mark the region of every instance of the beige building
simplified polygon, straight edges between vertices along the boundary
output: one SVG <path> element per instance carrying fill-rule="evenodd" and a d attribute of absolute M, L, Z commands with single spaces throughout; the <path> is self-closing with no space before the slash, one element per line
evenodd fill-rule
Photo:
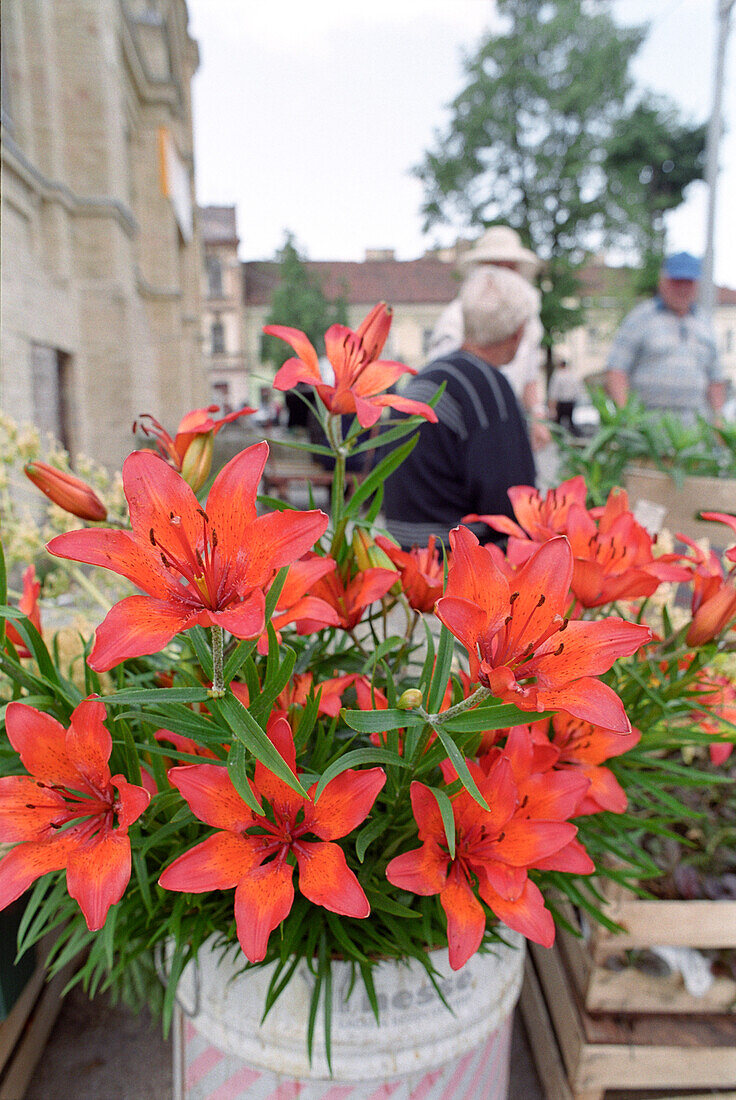
<path fill-rule="evenodd" d="M 206 206 L 199 209 L 199 217 L 204 256 L 204 265 L 202 289 L 202 347 L 209 380 L 211 399 L 227 412 L 249 403 L 249 379 L 243 347 L 244 331 L 244 313 L 235 206 Z"/>
<path fill-rule="evenodd" d="M 199 62 L 196 43 L 189 37 L 186 0 L 4 0 L 2 7 L 2 328 L 0 402 L 7 413 L 54 433 L 71 450 L 115 466 L 132 447 L 131 423 L 141 412 L 150 412 L 172 428 L 184 412 L 207 399 L 200 350 L 200 296 L 201 250 L 195 213 L 191 97 L 191 80 Z"/>

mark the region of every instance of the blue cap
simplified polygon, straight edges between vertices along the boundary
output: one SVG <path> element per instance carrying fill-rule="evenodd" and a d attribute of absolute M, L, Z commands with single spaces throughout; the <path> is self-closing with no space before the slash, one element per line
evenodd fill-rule
<path fill-rule="evenodd" d="M 701 276 L 701 262 L 698 258 L 687 252 L 680 252 L 669 256 L 665 259 L 662 270 L 665 275 L 672 279 L 679 280 L 698 280 Z"/>

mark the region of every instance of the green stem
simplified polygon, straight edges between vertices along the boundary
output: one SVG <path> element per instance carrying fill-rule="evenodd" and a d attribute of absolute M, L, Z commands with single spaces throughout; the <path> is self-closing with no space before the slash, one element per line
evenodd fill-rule
<path fill-rule="evenodd" d="M 212 688 L 209 693 L 210 697 L 217 698 L 225 696 L 224 671 L 223 654 L 224 650 L 223 643 L 223 628 L 214 624 L 212 627 L 212 636 L 213 676 Z"/>
<path fill-rule="evenodd" d="M 484 700 L 490 697 L 492 693 L 489 689 L 481 686 L 467 698 L 455 704 L 446 710 L 435 714 L 430 714 L 426 715 L 427 721 L 432 724 L 443 723 L 453 717 L 475 707 Z"/>
<path fill-rule="evenodd" d="M 110 611 L 112 604 L 108 599 L 107 601 L 96 587 L 79 568 L 67 566 L 69 573 L 80 586 L 104 609 L 106 613 Z"/>

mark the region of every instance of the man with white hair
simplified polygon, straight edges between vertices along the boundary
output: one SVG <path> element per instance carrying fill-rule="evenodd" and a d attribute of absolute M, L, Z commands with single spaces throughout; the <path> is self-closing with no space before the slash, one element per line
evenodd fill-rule
<path fill-rule="evenodd" d="M 536 310 L 536 296 L 532 287 L 516 272 L 489 266 L 476 268 L 462 288 L 461 300 L 465 333 L 461 349 L 433 361 L 408 382 L 401 395 L 428 402 L 443 382 L 447 385 L 436 408 L 438 424 L 424 423 L 419 429 L 419 441 L 403 464 L 388 478 L 384 486 L 384 513 L 388 530 L 404 549 L 426 544 L 432 534 L 447 541 L 449 531 L 468 513 L 514 515 L 506 491 L 514 484 L 534 485 L 535 471 L 526 425 L 510 385 L 499 368 L 514 358 L 524 334 L 525 326 Z M 483 524 L 471 525 L 482 541 L 497 541 L 501 537 Z"/>
<path fill-rule="evenodd" d="M 543 329 L 540 318 L 541 297 L 535 287 L 536 304 L 534 313 L 525 326 L 524 336 L 513 359 L 502 367 L 502 372 L 510 383 L 520 405 L 528 420 L 532 447 L 536 451 L 550 443 L 551 435 L 545 422 L 546 408 L 542 399 L 541 370 L 543 355 L 541 344 Z M 487 229 L 475 244 L 459 257 L 459 266 L 465 277 L 480 265 L 492 265 L 518 272 L 530 285 L 542 266 L 535 253 L 522 245 L 520 235 L 509 226 L 497 225 Z M 459 295 L 441 313 L 429 342 L 428 355 L 434 359 L 456 350 L 461 346 L 464 336 L 461 299 Z"/>

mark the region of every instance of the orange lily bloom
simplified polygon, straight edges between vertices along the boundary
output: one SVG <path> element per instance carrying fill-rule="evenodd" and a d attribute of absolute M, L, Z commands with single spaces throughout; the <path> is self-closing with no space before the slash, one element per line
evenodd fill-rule
<path fill-rule="evenodd" d="M 574 564 L 568 540 L 560 536 L 542 545 L 511 580 L 503 575 L 488 552 L 468 528 L 458 527 L 449 533 L 452 550 L 446 593 L 436 604 L 436 615 L 469 652 L 471 677 L 490 689 L 496 697 L 516 704 L 520 709 L 535 711 L 564 709 L 578 717 L 624 733 L 631 729 L 621 701 L 612 689 L 595 678 L 609 669 L 618 657 L 630 655 L 651 638 L 651 629 L 613 617 L 595 622 L 570 621 L 564 616 Z"/>
<path fill-rule="evenodd" d="M 0 841 L 17 845 L 0 860 L 0 908 L 5 908 L 42 875 L 65 868 L 69 894 L 79 903 L 90 931 L 103 927 L 109 908 L 121 899 L 131 875 L 131 856 L 128 829 L 146 809 L 151 797 L 143 787 L 130 784 L 122 774 L 111 775 L 108 763 L 113 741 L 103 722 L 106 713 L 102 700 L 89 696 L 74 709 L 68 730 L 51 716 L 23 703 L 9 702 L 6 711 L 6 729 L 10 741 L 30 775 L 0 778 Z"/>
<path fill-rule="evenodd" d="M 56 536 L 48 545 L 49 551 L 57 556 L 107 568 L 128 578 L 147 594 L 128 597 L 114 606 L 97 630 L 89 666 L 103 672 L 128 658 L 158 652 L 173 636 L 194 626 L 219 626 L 240 638 L 255 638 L 264 631 L 265 587 L 279 568 L 300 558 L 325 531 L 329 518 L 320 511 L 271 513 L 256 517 L 255 497 L 269 450 L 265 441 L 242 451 L 220 471 L 209 494 L 205 512 L 188 484 L 160 457 L 150 452 L 134 452 L 124 461 L 123 481 L 130 512 L 132 532 L 103 529 L 85 529 Z"/>
<path fill-rule="evenodd" d="M 411 607 L 419 612 L 430 612 L 442 594 L 444 581 L 443 565 L 439 554 L 435 547 L 436 541 L 435 535 L 430 537 L 427 547 L 413 547 L 410 551 L 406 552 L 385 537 L 378 535 L 375 539 L 376 545 L 383 550 L 399 572 L 403 591 Z"/>
<path fill-rule="evenodd" d="M 35 628 L 41 633 L 41 627 L 40 610 L 38 604 L 38 598 L 41 588 L 40 582 L 36 580 L 35 566 L 31 564 L 25 570 L 22 578 L 23 590 L 18 605 L 19 610 L 27 617 Z M 19 657 L 26 658 L 32 656 L 18 631 L 10 620 L 6 624 L 6 635 L 16 649 Z"/>
<path fill-rule="evenodd" d="M 335 373 L 334 385 L 326 384 L 321 375 L 317 353 L 305 334 L 299 330 L 284 326 L 272 325 L 264 327 L 263 332 L 288 342 L 298 357 L 287 360 L 276 374 L 273 387 L 282 391 L 291 389 L 301 382 L 313 385 L 326 409 L 335 414 L 355 413 L 362 427 L 370 427 L 377 422 L 384 407 L 391 407 L 409 414 L 419 415 L 436 424 L 437 418 L 430 405 L 384 392 L 405 373 L 416 374 L 416 370 L 398 362 L 378 360 L 389 333 L 392 311 L 383 303 L 379 303 L 366 317 L 355 332 L 340 324 L 332 325 L 325 334 L 326 355 Z"/>
<path fill-rule="evenodd" d="M 693 618 L 686 635 L 686 644 L 696 647 L 714 639 L 736 618 L 736 566 L 726 575 L 717 555 L 711 550 L 708 555 L 686 536 L 678 534 L 677 538 L 692 547 L 693 555 L 687 559 L 692 563 L 693 589 L 691 608 Z M 702 518 L 727 523 L 736 533 L 736 516 L 720 513 L 702 513 Z M 736 563 L 736 545 L 726 551 L 725 558 Z"/>
<path fill-rule="evenodd" d="M 542 543 L 566 531 L 567 514 L 573 502 L 585 507 L 587 491 L 584 478 L 580 475 L 561 483 L 558 487 L 549 489 L 543 499 L 538 490 L 530 486 L 513 486 L 507 491 L 518 523 L 503 514 L 482 515 L 472 514 L 463 517 L 462 523 L 483 522 L 496 531 L 524 540 Z"/>
<path fill-rule="evenodd" d="M 438 894 L 448 922 L 449 961 L 452 969 L 459 969 L 479 948 L 486 926 L 485 912 L 474 894 L 473 883 L 477 880 L 479 895 L 501 920 L 513 929 L 548 947 L 554 941 L 554 923 L 537 887 L 528 878 L 526 869 L 566 846 L 576 836 L 576 827 L 568 822 L 530 820 L 515 816 L 520 796 L 508 758 L 499 755 L 486 775 L 472 760 L 467 765 L 490 809 L 485 811 L 464 788 L 452 800 L 456 839 L 455 858 L 450 857 L 440 810 L 431 791 L 415 780 L 410 787 L 412 807 L 419 829 L 420 848 L 401 854 L 390 861 L 385 872 L 392 885 L 425 896 Z"/>
<path fill-rule="evenodd" d="M 332 558 L 320 556 L 316 554 L 309 554 L 290 566 L 271 621 L 281 642 L 280 629 L 289 624 L 308 620 L 312 629 L 316 629 L 316 623 L 320 624 L 320 628 L 339 625 L 339 617 L 335 609 L 323 599 L 308 593 L 316 581 L 335 570 L 336 564 Z M 262 656 L 268 653 L 268 633 L 264 632 L 259 639 L 257 649 Z"/>
<path fill-rule="evenodd" d="M 294 866 L 287 860 L 293 856 L 299 871 L 299 891 L 314 904 L 348 917 L 365 918 L 370 914 L 369 902 L 353 871 L 348 867 L 343 849 L 332 841 L 347 835 L 365 819 L 385 781 L 383 769 L 347 770 L 328 783 L 317 802 L 313 799 L 318 784 L 311 785 L 307 799 L 299 795 L 257 761 L 251 786 L 256 796 L 270 805 L 269 815 L 257 816 L 236 792 L 224 767 L 206 764 L 172 768 L 168 776 L 198 818 L 218 831 L 178 858 L 162 874 L 158 883 L 167 890 L 196 893 L 235 888 L 235 918 L 238 937 L 247 959 L 255 963 L 265 958 L 270 933 L 287 917 L 294 900 Z M 288 722 L 281 717 L 269 724 L 268 735 L 292 772 L 297 774 L 294 740 Z M 304 839 L 312 833 L 318 841 Z"/>
<path fill-rule="evenodd" d="M 189 411 L 182 419 L 173 438 L 151 414 L 142 414 L 133 425 L 133 433 L 138 429 L 146 436 L 152 438 L 158 451 L 177 471 L 181 472 L 188 449 L 198 435 L 216 435 L 226 424 L 235 420 L 242 416 L 254 413 L 255 409 L 247 406 L 216 419 L 211 415 L 219 411 L 220 406 L 213 404 L 206 407 Z"/>
<path fill-rule="evenodd" d="M 627 809 L 627 796 L 610 769 L 601 766 L 605 760 L 621 755 L 637 745 L 641 738 L 641 732 L 634 728 L 627 734 L 621 734 L 581 720 L 561 711 L 552 718 L 553 737 L 552 744 L 560 752 L 555 768 L 577 770 L 589 779 L 591 786 L 576 812 L 576 816 L 590 815 L 603 811 L 622 813 Z"/>
<path fill-rule="evenodd" d="M 593 514 L 577 503 L 568 508 L 566 532 L 575 558 L 572 589 L 582 607 L 595 607 L 621 599 L 633 599 L 652 595 L 663 581 L 677 582 L 689 579 L 690 572 L 682 565 L 680 555 L 669 554 L 656 558 L 652 555 L 653 540 L 648 531 L 636 521 L 628 508 L 628 495 L 623 489 L 613 489 L 597 522 Z"/>
<path fill-rule="evenodd" d="M 722 738 L 723 732 L 722 719 L 736 726 L 736 686 L 729 676 L 721 674 L 708 674 L 707 670 L 703 670 L 697 681 L 699 700 L 711 712 L 707 716 L 699 712 L 693 712 L 693 718 L 704 731 L 716 738 Z M 734 748 L 734 742 L 720 739 L 715 741 L 708 746 L 710 759 L 714 765 L 721 765 L 729 758 Z"/>
<path fill-rule="evenodd" d="M 24 467 L 24 472 L 30 481 L 55 504 L 71 514 L 88 521 L 104 521 L 107 516 L 107 510 L 97 495 L 87 483 L 73 475 L 42 462 L 37 461 L 28 463 Z"/>
<path fill-rule="evenodd" d="M 362 618 L 367 606 L 386 595 L 397 579 L 397 575 L 394 571 L 377 567 L 372 567 L 359 573 L 345 585 L 337 570 L 319 579 L 311 588 L 312 597 L 324 602 L 334 609 L 337 614 L 340 628 L 350 631 Z M 303 618 L 297 625 L 297 633 L 306 634 L 322 628 L 326 624 L 320 619 Z"/>

